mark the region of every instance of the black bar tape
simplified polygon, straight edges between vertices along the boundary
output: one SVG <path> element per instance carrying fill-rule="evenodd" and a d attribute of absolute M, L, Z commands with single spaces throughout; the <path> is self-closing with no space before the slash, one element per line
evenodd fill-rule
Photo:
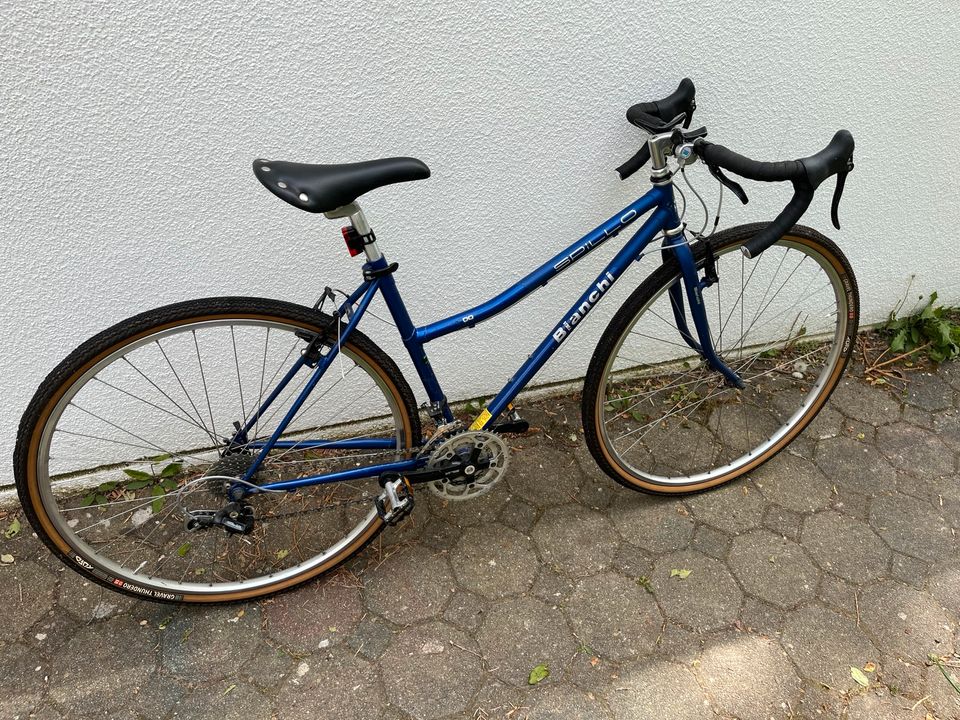
<path fill-rule="evenodd" d="M 772 182 L 803 179 L 806 174 L 803 164 L 797 160 L 770 162 L 755 161 L 745 157 L 723 146 L 707 142 L 699 139 L 695 145 L 697 154 L 708 164 L 713 164 L 748 179 L 766 182 Z"/>
<path fill-rule="evenodd" d="M 616 169 L 619 175 L 621 180 L 625 180 L 644 166 L 650 157 L 649 148 L 646 142 L 636 154 Z"/>
<path fill-rule="evenodd" d="M 798 187 L 795 183 L 795 192 L 790 202 L 773 221 L 752 238 L 744 243 L 741 250 L 747 258 L 754 258 L 775 243 L 797 223 L 809 206 L 814 194 L 814 190 L 806 187 Z"/>

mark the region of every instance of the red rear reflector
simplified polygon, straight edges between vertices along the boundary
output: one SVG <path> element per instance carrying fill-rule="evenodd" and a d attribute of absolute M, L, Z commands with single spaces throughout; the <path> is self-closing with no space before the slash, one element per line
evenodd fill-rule
<path fill-rule="evenodd" d="M 362 249 L 358 244 L 354 238 L 355 230 L 350 226 L 346 226 L 341 228 L 342 235 L 347 246 L 350 256 L 353 257 L 361 253 Z"/>

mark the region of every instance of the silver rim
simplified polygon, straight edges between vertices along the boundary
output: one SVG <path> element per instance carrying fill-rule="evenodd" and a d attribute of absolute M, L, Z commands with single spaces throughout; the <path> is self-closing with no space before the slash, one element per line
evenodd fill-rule
<path fill-rule="evenodd" d="M 121 578 L 131 590 L 166 596 L 217 594 L 256 590 L 307 573 L 340 554 L 379 520 L 371 501 L 379 489 L 375 479 L 312 487 L 293 493 L 255 495 L 250 501 L 258 517 L 259 534 L 227 536 L 220 528 L 188 533 L 183 509 L 217 509 L 218 482 L 206 479 L 221 439 L 233 432 L 229 419 L 246 419 L 271 391 L 307 343 L 293 334 L 301 324 L 228 318 L 179 325 L 144 337 L 115 351 L 82 374 L 57 403 L 43 428 L 37 458 L 38 485 L 46 514 L 74 550 L 78 564 L 109 580 Z M 335 361 L 282 437 L 297 442 L 310 438 L 388 438 L 394 442 L 394 450 L 312 450 L 297 446 L 272 451 L 257 478 L 270 481 L 398 458 L 404 445 L 402 411 L 381 377 L 359 356 L 346 349 L 341 360 Z M 311 372 L 305 366 L 252 430 L 254 437 L 268 438 Z M 181 465 L 162 495 L 157 494 L 165 467 Z M 250 565 L 252 577 L 236 577 L 240 556 Z M 215 351 L 207 340 L 214 336 L 222 341 Z M 155 361 L 155 373 L 144 367 L 148 357 Z M 88 448 L 102 449 L 102 458 Z M 337 522 L 336 530 L 321 525 Z M 149 482 L 136 473 L 151 474 Z M 259 556 L 249 548 L 260 545 Z"/>
<path fill-rule="evenodd" d="M 819 397 L 841 359 L 848 326 L 848 300 L 841 277 L 829 261 L 809 245 L 783 240 L 753 261 L 744 259 L 735 243 L 718 251 L 717 266 L 720 282 L 702 293 L 718 354 L 748 383 L 744 392 L 728 388 L 684 342 L 676 325 L 668 291 L 673 279 L 664 284 L 632 319 L 604 367 L 602 392 L 597 401 L 602 443 L 625 469 L 648 483 L 666 486 L 697 485 L 738 470 L 777 444 L 800 420 Z M 696 336 L 688 311 L 688 327 Z"/>

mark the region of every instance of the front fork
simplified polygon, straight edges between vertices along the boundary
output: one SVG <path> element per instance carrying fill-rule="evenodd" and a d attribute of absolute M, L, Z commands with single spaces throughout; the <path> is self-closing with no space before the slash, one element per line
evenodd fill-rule
<path fill-rule="evenodd" d="M 677 259 L 681 269 L 681 277 L 670 286 L 668 290 L 675 323 L 685 343 L 705 359 L 710 368 L 722 374 L 727 384 L 741 389 L 745 386 L 739 375 L 726 365 L 716 352 L 711 336 L 707 316 L 702 297 L 702 290 L 718 282 L 711 249 L 707 249 L 708 257 L 703 278 L 700 278 L 691 248 L 685 237 L 685 232 L 681 230 L 676 235 L 664 237 L 661 253 L 666 261 L 670 253 Z M 681 280 L 685 290 L 696 332 L 696 339 L 690 331 L 686 318 Z"/>

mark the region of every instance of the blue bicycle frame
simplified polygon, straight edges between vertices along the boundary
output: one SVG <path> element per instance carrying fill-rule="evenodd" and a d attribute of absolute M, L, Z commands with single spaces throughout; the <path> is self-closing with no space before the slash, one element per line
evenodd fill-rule
<path fill-rule="evenodd" d="M 281 440 L 284 431 L 311 393 L 359 322 L 376 293 L 381 292 L 429 398 L 435 406 L 441 408 L 446 421 L 453 421 L 445 396 L 427 358 L 425 344 L 437 338 L 478 324 L 504 311 L 553 279 L 648 212 L 652 213 L 578 299 L 470 426 L 474 431 L 489 427 L 512 401 L 658 234 L 664 232 L 663 252 L 674 254 L 680 265 L 686 299 L 695 327 L 696 337 L 688 330 L 679 280 L 669 290 L 677 326 L 684 341 L 732 384 L 740 386 L 740 378 L 719 359 L 713 347 L 700 292 L 711 280 L 700 279 L 692 251 L 679 226 L 672 184 L 655 185 L 637 200 L 497 296 L 466 311 L 418 328 L 413 324 L 396 285 L 391 268 L 383 256 L 364 264 L 364 283 L 341 304 L 337 318 L 350 317 L 332 349 L 317 358 L 311 377 L 268 440 L 247 443 L 246 434 L 297 373 L 310 364 L 306 355 L 301 356 L 233 440 L 235 444 L 261 451 L 241 482 L 231 488 L 231 496 L 266 491 L 291 490 L 307 486 L 410 471 L 426 464 L 427 457 L 416 457 L 261 485 L 255 489 L 249 482 L 272 448 L 397 449 L 397 438 L 373 438 L 338 440 Z"/>

